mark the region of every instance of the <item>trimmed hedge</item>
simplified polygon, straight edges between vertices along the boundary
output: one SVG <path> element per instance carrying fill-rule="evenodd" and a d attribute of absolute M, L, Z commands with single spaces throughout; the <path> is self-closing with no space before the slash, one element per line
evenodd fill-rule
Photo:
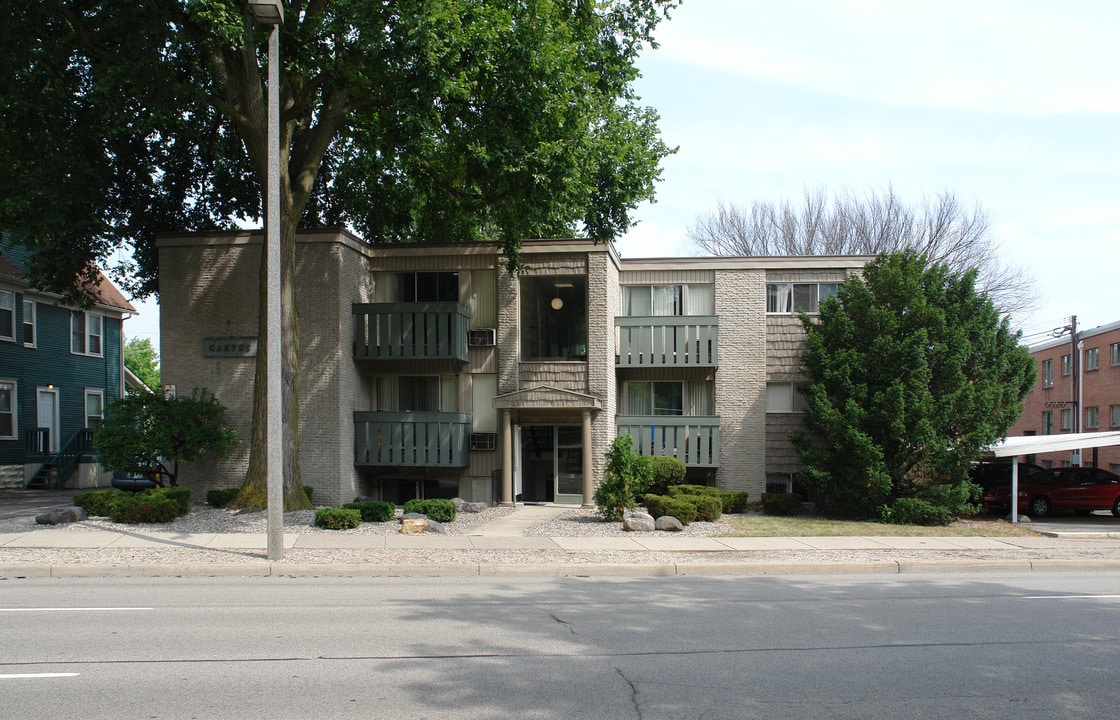
<path fill-rule="evenodd" d="M 321 508 L 316 510 L 314 522 L 315 526 L 326 529 L 340 530 L 357 528 L 361 523 L 361 515 L 358 510 L 349 508 Z"/>
<path fill-rule="evenodd" d="M 227 488 L 207 491 L 206 500 L 208 505 L 215 508 L 221 508 L 226 506 L 240 492 L 240 488 Z"/>
<path fill-rule="evenodd" d="M 414 499 L 406 502 L 403 508 L 404 513 L 416 513 L 424 515 L 431 520 L 444 523 L 453 521 L 456 516 L 456 508 L 452 500 L 442 499 L 430 499 L 426 500 Z"/>
<path fill-rule="evenodd" d="M 762 493 L 761 500 L 764 512 L 768 515 L 779 516 L 792 516 L 801 513 L 801 496 L 795 493 Z"/>
<path fill-rule="evenodd" d="M 722 492 L 720 496 L 722 504 L 723 513 L 728 514 L 740 514 L 746 512 L 748 501 L 748 492 Z"/>
<path fill-rule="evenodd" d="M 83 507 L 90 516 L 108 517 L 114 522 L 128 524 L 169 522 L 180 516 L 190 514 L 190 488 L 173 486 L 173 487 L 147 489 L 139 492 L 126 492 L 115 490 L 103 490 L 75 495 L 74 504 Z"/>
<path fill-rule="evenodd" d="M 647 494 L 644 498 L 644 503 L 650 515 L 656 518 L 664 516 L 671 516 L 680 521 L 682 525 L 687 525 L 696 520 L 698 514 L 696 505 L 689 501 L 697 496 L 687 496 L 675 497 L 652 494 Z"/>
<path fill-rule="evenodd" d="M 673 497 L 678 497 L 683 495 L 696 496 L 713 496 L 717 497 L 722 493 L 719 489 L 714 487 L 703 485 L 686 484 L 673 486 L 668 489 L 668 494 Z"/>
<path fill-rule="evenodd" d="M 383 501 L 363 501 L 343 504 L 341 508 L 359 510 L 362 522 L 385 522 L 393 519 L 395 515 L 395 504 Z"/>
<path fill-rule="evenodd" d="M 73 499 L 75 505 L 83 508 L 89 516 L 104 517 L 109 517 L 109 508 L 122 491 L 115 490 L 98 490 L 76 494 Z"/>
<path fill-rule="evenodd" d="M 904 524 L 930 526 L 942 526 L 949 525 L 953 519 L 949 507 L 934 504 L 918 498 L 898 498 L 890 506 L 883 506 L 880 510 L 880 522 L 892 524 Z"/>
<path fill-rule="evenodd" d="M 644 456 L 648 470 L 648 477 L 646 494 L 651 493 L 661 495 L 669 494 L 669 489 L 674 486 L 678 486 L 684 482 L 686 467 L 682 461 L 674 457 L 658 455 Z"/>

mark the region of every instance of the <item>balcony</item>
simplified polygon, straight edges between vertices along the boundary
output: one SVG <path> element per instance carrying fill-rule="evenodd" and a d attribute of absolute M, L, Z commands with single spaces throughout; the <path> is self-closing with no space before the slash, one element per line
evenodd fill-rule
<path fill-rule="evenodd" d="M 658 316 L 654 317 L 615 317 L 615 324 L 618 331 L 618 353 L 616 361 L 617 367 L 714 367 L 718 365 L 718 318 L 714 316 Z"/>
<path fill-rule="evenodd" d="M 468 346 L 469 310 L 459 303 L 442 302 L 438 303 L 395 303 L 353 304 L 352 311 L 355 318 L 354 360 L 395 360 L 434 359 L 468 361 Z"/>
<path fill-rule="evenodd" d="M 463 468 L 469 465 L 469 439 L 471 428 L 471 415 L 461 413 L 423 412 L 365 412 L 354 412 L 355 444 L 355 464 L 359 466 Z"/>
<path fill-rule="evenodd" d="M 687 416 L 659 415 L 654 416 L 617 416 L 616 421 L 617 435 L 630 434 L 634 440 L 634 450 L 642 455 L 663 455 L 677 457 L 688 467 L 719 467 L 719 436 L 720 416 Z"/>

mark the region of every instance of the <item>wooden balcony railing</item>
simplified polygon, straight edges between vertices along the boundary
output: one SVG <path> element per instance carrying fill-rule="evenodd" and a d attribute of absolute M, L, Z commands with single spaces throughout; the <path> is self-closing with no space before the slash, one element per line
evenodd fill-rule
<path fill-rule="evenodd" d="M 714 316 L 657 316 L 653 317 L 615 317 L 615 323 L 618 333 L 618 348 L 616 366 L 621 367 L 692 367 L 703 366 L 714 367 L 718 365 L 718 318 Z"/>
<path fill-rule="evenodd" d="M 617 435 L 629 434 L 634 439 L 634 450 L 642 455 L 663 455 L 677 457 L 689 467 L 719 467 L 719 440 L 720 416 L 658 416 L 617 416 L 616 421 Z"/>
<path fill-rule="evenodd" d="M 443 359 L 465 361 L 469 359 L 468 346 L 469 310 L 459 303 L 442 302 L 438 303 L 393 303 L 353 304 L 352 311 L 355 318 L 354 355 L 355 360 L 374 359 Z"/>
<path fill-rule="evenodd" d="M 361 466 L 416 467 L 436 467 L 459 468 L 469 466 L 469 439 L 471 428 L 471 415 L 462 413 L 420 412 L 363 412 L 354 412 L 355 446 L 355 464 Z"/>

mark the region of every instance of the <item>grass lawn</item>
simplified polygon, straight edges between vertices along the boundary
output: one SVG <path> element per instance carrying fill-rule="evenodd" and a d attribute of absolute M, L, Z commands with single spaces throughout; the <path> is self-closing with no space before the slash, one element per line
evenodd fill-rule
<path fill-rule="evenodd" d="M 796 537 L 829 536 L 914 536 L 926 537 L 1027 536 L 1035 534 L 1030 529 L 990 517 L 980 517 L 957 521 L 946 527 L 934 527 L 823 519 L 818 517 L 806 516 L 784 517 L 752 514 L 723 516 L 722 521 L 734 525 L 736 530 L 724 537 Z"/>

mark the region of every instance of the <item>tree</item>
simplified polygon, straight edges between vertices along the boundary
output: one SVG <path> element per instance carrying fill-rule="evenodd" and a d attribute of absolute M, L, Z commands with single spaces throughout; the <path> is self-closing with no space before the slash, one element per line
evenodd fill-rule
<path fill-rule="evenodd" d="M 211 457 L 227 458 L 230 450 L 238 444 L 235 433 L 225 422 L 225 407 L 212 395 L 197 389 L 189 396 L 166 397 L 158 393 L 129 394 L 109 404 L 104 417 L 94 430 L 93 444 L 102 457 L 102 464 L 112 469 L 143 474 L 153 479 L 166 476 L 174 487 L 177 483 L 180 463 L 197 461 Z"/>
<path fill-rule="evenodd" d="M 880 506 L 909 496 L 962 505 L 968 495 L 967 467 L 986 447 L 1002 437 L 1022 412 L 1022 401 L 1034 382 L 1033 360 L 989 298 L 975 290 L 975 270 L 960 274 L 911 250 L 883 255 L 840 286 L 837 296 L 822 302 L 819 318 L 801 317 L 808 336 L 802 360 L 812 382 L 806 389 L 807 408 L 804 429 L 792 436 L 805 467 L 802 477 L 817 493 L 818 506 L 829 515 L 864 518 L 874 516 Z"/>
<path fill-rule="evenodd" d="M 607 242 L 628 228 L 633 207 L 652 197 L 661 159 L 670 151 L 658 137 L 656 112 L 639 106 L 632 87 L 637 56 L 674 4 L 673 0 L 418 0 L 413 3 L 360 0 L 295 0 L 286 4 L 282 28 L 280 186 L 285 508 L 308 507 L 299 471 L 298 321 L 294 297 L 296 227 L 350 226 L 371 242 L 492 240 L 502 242 L 509 271 L 518 270 L 520 238 L 583 234 Z M 0 127 L 0 225 L 31 249 L 28 269 L 34 284 L 72 295 L 74 274 L 83 274 L 121 245 L 134 248 L 133 290 L 156 290 L 156 232 L 232 228 L 237 220 L 264 217 L 262 191 L 267 175 L 266 30 L 254 22 L 243 0 L 165 0 L 137 3 L 73 0 L 33 3 L 0 0 L 6 21 L 0 28 L 4 66 L 0 86 L 6 109 Z M 266 502 L 265 383 L 257 382 L 246 489 L 237 502 L 259 509 Z M 263 308 L 258 333 L 260 349 L 268 344 Z M 257 378 L 265 377 L 266 353 L 257 353 Z M 267 279 L 262 261 L 260 302 Z"/>
<path fill-rule="evenodd" d="M 688 230 L 688 236 L 702 252 L 718 256 L 830 255 L 872 255 L 908 249 L 924 254 L 931 262 L 943 263 L 959 274 L 977 268 L 977 289 L 989 295 L 1003 312 L 1013 314 L 1029 311 L 1038 301 L 1032 278 L 1022 270 L 1005 265 L 1000 259 L 989 216 L 977 205 L 968 208 L 954 193 L 947 191 L 918 205 L 907 205 L 889 185 L 884 192 L 860 198 L 848 193 L 831 198 L 822 188 L 814 192 L 806 191 L 800 208 L 787 200 L 777 204 L 757 200 L 747 208 L 721 202 L 713 212 L 696 220 Z"/>
<path fill-rule="evenodd" d="M 159 358 L 149 338 L 132 338 L 124 345 L 124 364 L 130 370 L 149 388 L 158 391 L 160 386 Z"/>

